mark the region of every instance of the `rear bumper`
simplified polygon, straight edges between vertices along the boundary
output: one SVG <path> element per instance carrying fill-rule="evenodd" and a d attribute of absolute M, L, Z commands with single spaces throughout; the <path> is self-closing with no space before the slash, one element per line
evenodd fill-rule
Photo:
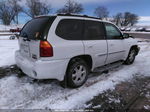
<path fill-rule="evenodd" d="M 26 74 L 31 77 L 37 79 L 56 79 L 62 81 L 64 78 L 66 71 L 69 60 L 70 59 L 60 60 L 44 61 L 40 60 L 36 61 L 32 61 L 22 56 L 19 51 L 16 51 L 15 56 L 16 63 L 19 68 Z"/>

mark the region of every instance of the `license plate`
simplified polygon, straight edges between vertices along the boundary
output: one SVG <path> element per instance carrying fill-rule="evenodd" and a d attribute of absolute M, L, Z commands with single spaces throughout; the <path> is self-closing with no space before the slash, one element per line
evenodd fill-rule
<path fill-rule="evenodd" d="M 29 54 L 29 49 L 28 45 L 22 44 L 21 45 L 21 51 L 26 54 Z"/>

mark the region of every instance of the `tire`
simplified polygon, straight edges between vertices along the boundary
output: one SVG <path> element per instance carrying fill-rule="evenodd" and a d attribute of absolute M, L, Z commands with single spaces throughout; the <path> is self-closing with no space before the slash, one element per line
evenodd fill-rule
<path fill-rule="evenodd" d="M 67 83 L 64 83 L 68 86 L 67 87 L 73 88 L 77 88 L 81 86 L 86 82 L 89 72 L 89 68 L 85 61 L 79 58 L 78 58 L 71 60 L 71 62 L 69 64 L 66 74 L 65 80 L 63 80 Z"/>
<path fill-rule="evenodd" d="M 136 54 L 136 50 L 132 48 L 129 53 L 127 58 L 124 63 L 127 65 L 129 65 L 133 64 L 134 61 L 137 53 Z"/>

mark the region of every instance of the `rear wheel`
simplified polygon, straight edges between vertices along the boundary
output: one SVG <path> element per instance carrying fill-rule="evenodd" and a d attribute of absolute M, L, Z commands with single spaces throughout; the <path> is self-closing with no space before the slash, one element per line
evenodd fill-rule
<path fill-rule="evenodd" d="M 136 55 L 136 50 L 132 48 L 129 53 L 127 59 L 125 60 L 125 64 L 129 65 L 133 63 L 135 59 Z"/>
<path fill-rule="evenodd" d="M 85 61 L 79 58 L 78 58 L 71 60 L 71 61 L 68 67 L 65 80 L 66 82 L 66 84 L 68 87 L 75 88 L 82 86 L 86 81 L 89 73 L 89 68 Z"/>

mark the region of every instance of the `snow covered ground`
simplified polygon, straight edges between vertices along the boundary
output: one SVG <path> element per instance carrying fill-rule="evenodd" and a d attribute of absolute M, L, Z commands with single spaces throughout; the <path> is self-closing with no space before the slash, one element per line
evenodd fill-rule
<path fill-rule="evenodd" d="M 57 81 L 53 81 L 49 80 L 47 81 L 33 82 L 32 81 L 29 77 L 25 76 L 20 78 L 13 74 L 10 76 L 5 77 L 0 79 L 0 109 L 26 109 L 24 108 L 33 109 L 75 109 L 82 108 L 86 107 L 85 103 L 90 100 L 95 96 L 104 91 L 110 89 L 114 89 L 115 86 L 123 81 L 130 80 L 136 75 L 143 76 L 143 77 L 148 76 L 150 76 L 150 42 L 139 42 L 139 46 L 141 47 L 141 50 L 138 56 L 137 56 L 134 64 L 129 66 L 123 65 L 111 71 L 107 74 L 102 74 L 98 73 L 93 76 L 89 78 L 85 85 L 80 88 L 76 89 L 62 88 Z M 14 51 L 18 49 L 18 47 L 17 40 L 0 40 L 0 67 L 8 65 L 15 64 L 14 57 Z"/>
<path fill-rule="evenodd" d="M 10 29 L 21 28 L 24 26 L 22 24 L 18 25 L 14 25 L 16 24 L 7 26 L 3 25 L 0 25 L 0 31 L 7 31 L 8 30 L 9 32 Z"/>
<path fill-rule="evenodd" d="M 10 40 L 6 39 L 9 37 L 5 37 L 5 39 L 3 36 L 4 40 L 0 39 L 0 67 L 5 66 L 7 66 L 15 64 L 14 56 L 14 52 L 18 49 L 18 40 Z"/>

